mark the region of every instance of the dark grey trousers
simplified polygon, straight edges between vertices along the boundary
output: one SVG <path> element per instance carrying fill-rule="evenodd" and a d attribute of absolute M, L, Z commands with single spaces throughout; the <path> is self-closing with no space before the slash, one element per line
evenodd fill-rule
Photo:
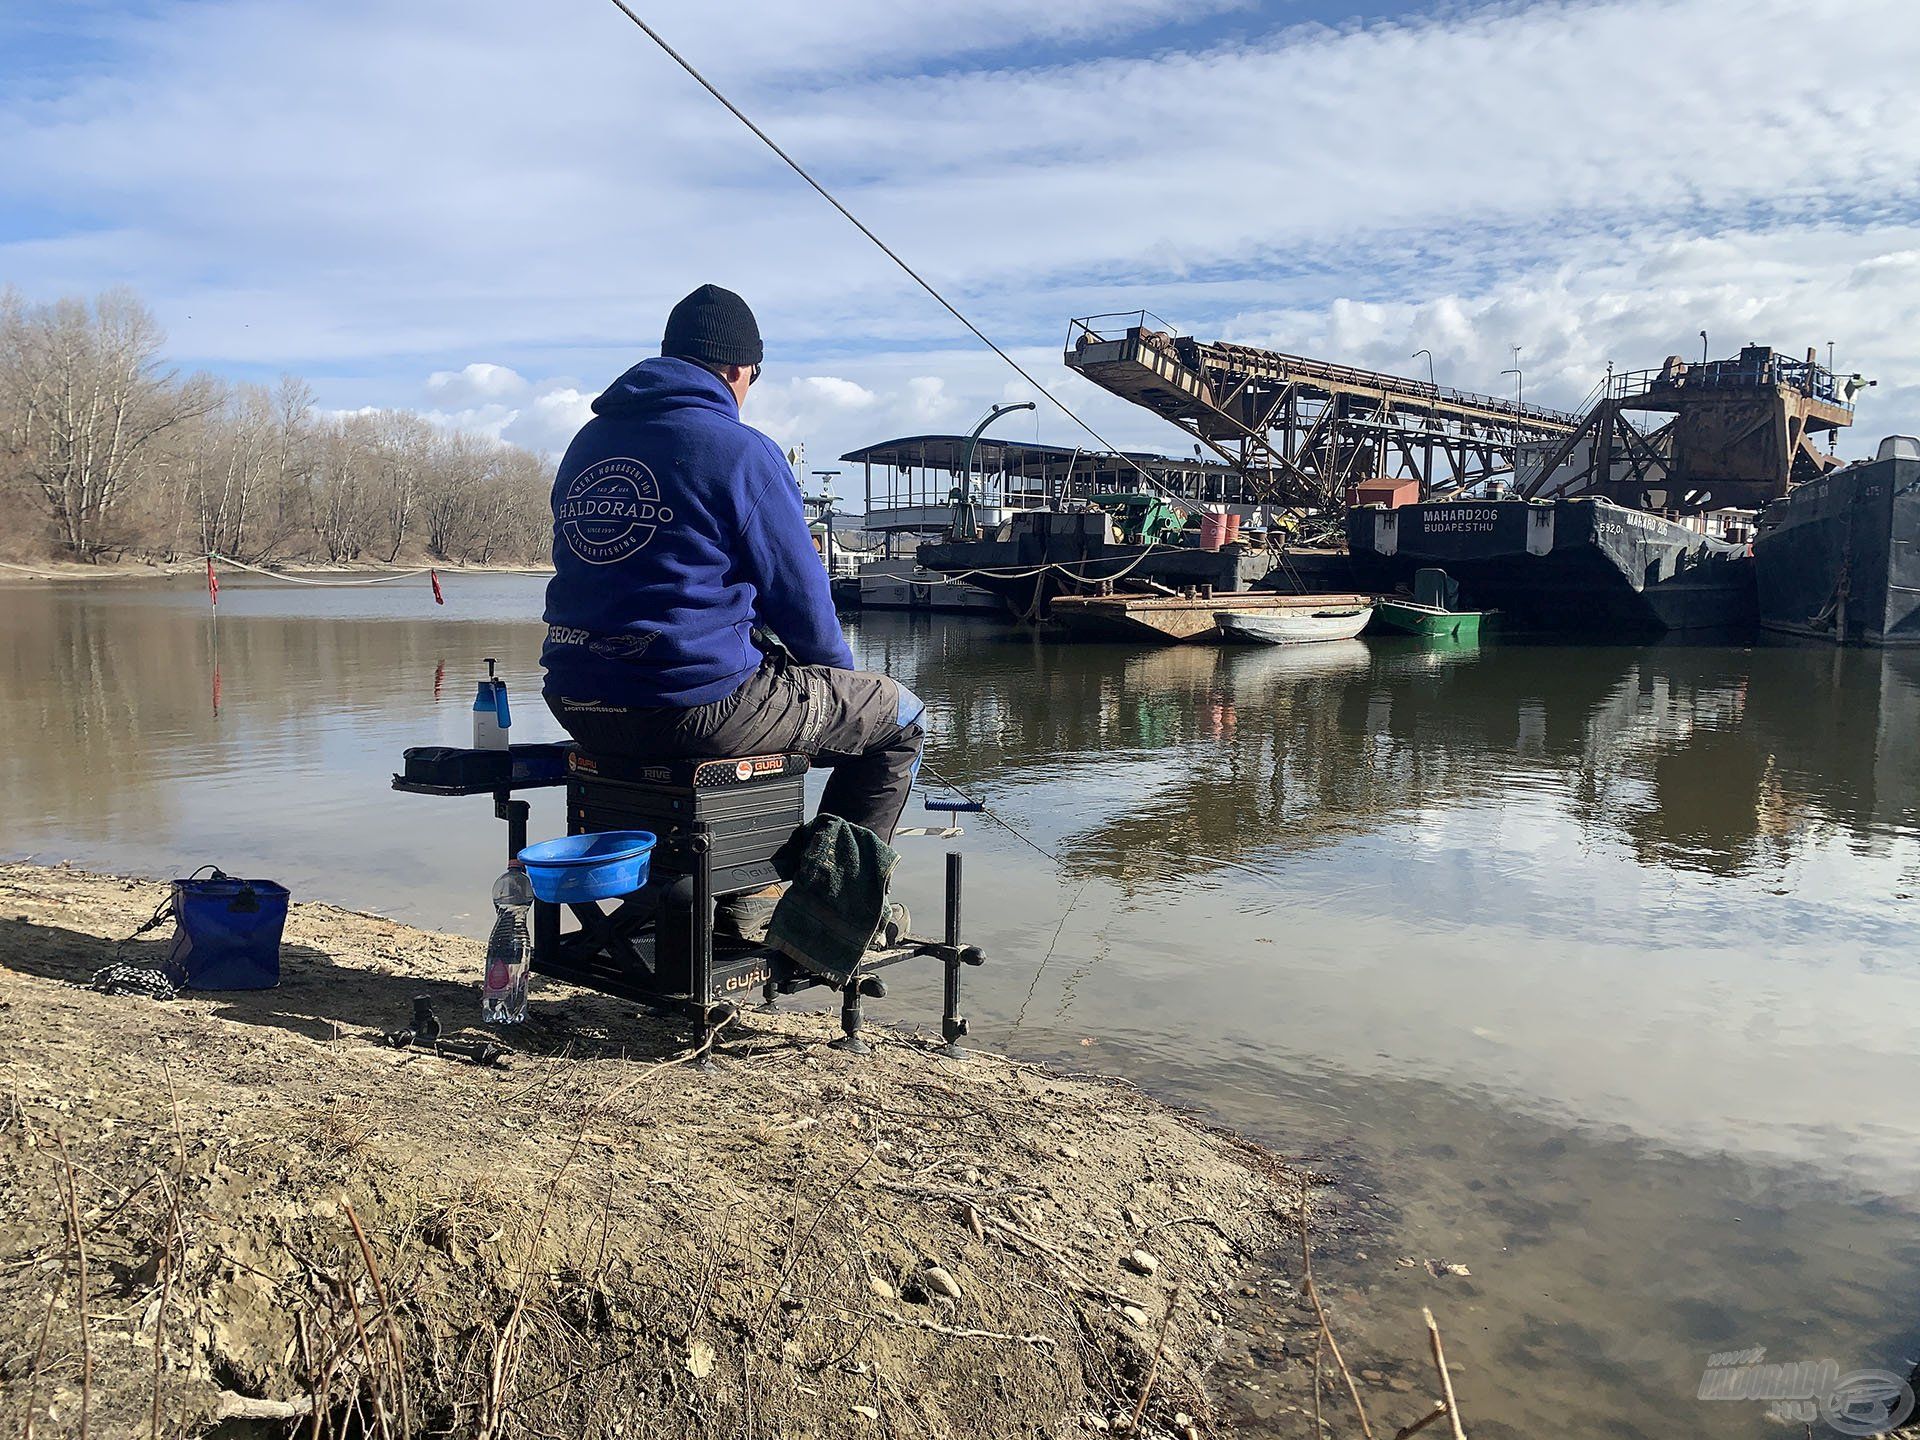
<path fill-rule="evenodd" d="M 907 802 L 922 750 L 924 705 L 912 692 L 886 675 L 772 660 L 766 663 L 723 700 L 692 708 L 610 706 L 596 701 L 547 696 L 549 707 L 565 729 L 587 752 L 643 759 L 729 758 L 784 752 L 803 753 L 833 771 L 819 809 L 868 828 L 890 841 Z"/>

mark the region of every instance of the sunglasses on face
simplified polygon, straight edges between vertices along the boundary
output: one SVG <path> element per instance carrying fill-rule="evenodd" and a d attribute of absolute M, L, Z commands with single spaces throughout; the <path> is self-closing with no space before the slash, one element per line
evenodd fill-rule
<path fill-rule="evenodd" d="M 761 364 L 756 363 L 751 368 L 749 374 L 749 388 L 760 378 L 762 368 Z"/>

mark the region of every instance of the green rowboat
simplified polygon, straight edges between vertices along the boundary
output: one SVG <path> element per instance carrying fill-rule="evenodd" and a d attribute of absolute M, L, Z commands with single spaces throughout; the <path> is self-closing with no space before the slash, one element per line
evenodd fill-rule
<path fill-rule="evenodd" d="M 1437 606 L 1394 598 L 1383 598 L 1376 602 L 1374 617 L 1383 626 L 1409 634 L 1425 637 L 1451 637 L 1464 640 L 1474 639 L 1478 637 L 1483 611 L 1453 611 Z"/>

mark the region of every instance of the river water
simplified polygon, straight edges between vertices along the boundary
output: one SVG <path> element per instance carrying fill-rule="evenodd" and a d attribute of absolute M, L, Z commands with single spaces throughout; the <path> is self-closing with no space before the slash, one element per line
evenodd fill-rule
<path fill-rule="evenodd" d="M 1367 641 L 1283 651 L 1049 645 L 988 621 L 868 616 L 849 622 L 856 656 L 907 681 L 931 706 L 931 762 L 1063 859 L 1058 871 L 1006 831 L 967 816 L 968 935 L 993 958 L 967 977 L 967 1007 L 982 1046 L 1118 1073 L 1378 1194 L 1351 1259 L 1331 1268 L 1352 1350 L 1417 1355 L 1423 1303 L 1442 1317 L 1471 1435 L 1779 1436 L 1757 1403 L 1695 1399 L 1710 1353 L 1765 1346 L 1768 1359 L 1908 1372 L 1920 1337 L 1920 1045 L 1920 657 L 1796 648 L 1428 647 Z M 217 623 L 194 582 L 0 587 L 0 853 L 164 876 L 208 862 L 282 880 L 297 894 L 481 935 L 505 839 L 487 801 L 399 797 L 386 787 L 405 745 L 465 742 L 473 682 L 494 655 L 516 698 L 517 739 L 558 734 L 538 700 L 539 578 L 448 576 L 444 610 L 418 585 L 309 590 L 265 581 L 223 585 Z M 937 917 L 941 841 L 904 839 L 903 891 L 920 916 Z M 934 1022 L 938 981 L 902 974 L 882 1018 Z M 561 832 L 559 799 L 535 795 L 534 835 Z M 1259 1433 L 1306 1434 L 1297 1413 L 1257 1421 Z M 1464 1263 L 1472 1275 L 1438 1277 L 1402 1259 Z"/>

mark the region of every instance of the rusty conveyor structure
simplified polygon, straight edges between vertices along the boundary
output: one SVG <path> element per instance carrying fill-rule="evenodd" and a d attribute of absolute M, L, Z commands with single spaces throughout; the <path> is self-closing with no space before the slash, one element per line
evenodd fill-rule
<path fill-rule="evenodd" d="M 1405 377 L 1237 344 L 1199 341 L 1176 332 L 1148 311 L 1075 318 L 1069 327 L 1065 364 L 1101 387 L 1178 425 L 1203 446 L 1240 470 L 1263 500 L 1317 512 L 1340 512 L 1351 486 L 1378 479 L 1417 478 L 1424 498 L 1446 494 L 1512 468 L 1518 447 L 1556 442 L 1576 430 L 1581 418 L 1573 414 L 1443 387 Z"/>
<path fill-rule="evenodd" d="M 1810 349 L 1802 359 L 1750 344 L 1731 359 L 1691 363 L 1671 355 L 1659 369 L 1608 375 L 1598 400 L 1575 428 L 1547 446 L 1522 447 L 1517 474 L 1519 493 L 1535 499 L 1595 493 L 1631 507 L 1678 514 L 1730 508 L 1755 508 L 1832 469 L 1839 461 L 1817 448 L 1816 437 L 1833 435 L 1853 422 L 1852 397 L 1869 382 L 1859 375 L 1839 377 Z"/>

